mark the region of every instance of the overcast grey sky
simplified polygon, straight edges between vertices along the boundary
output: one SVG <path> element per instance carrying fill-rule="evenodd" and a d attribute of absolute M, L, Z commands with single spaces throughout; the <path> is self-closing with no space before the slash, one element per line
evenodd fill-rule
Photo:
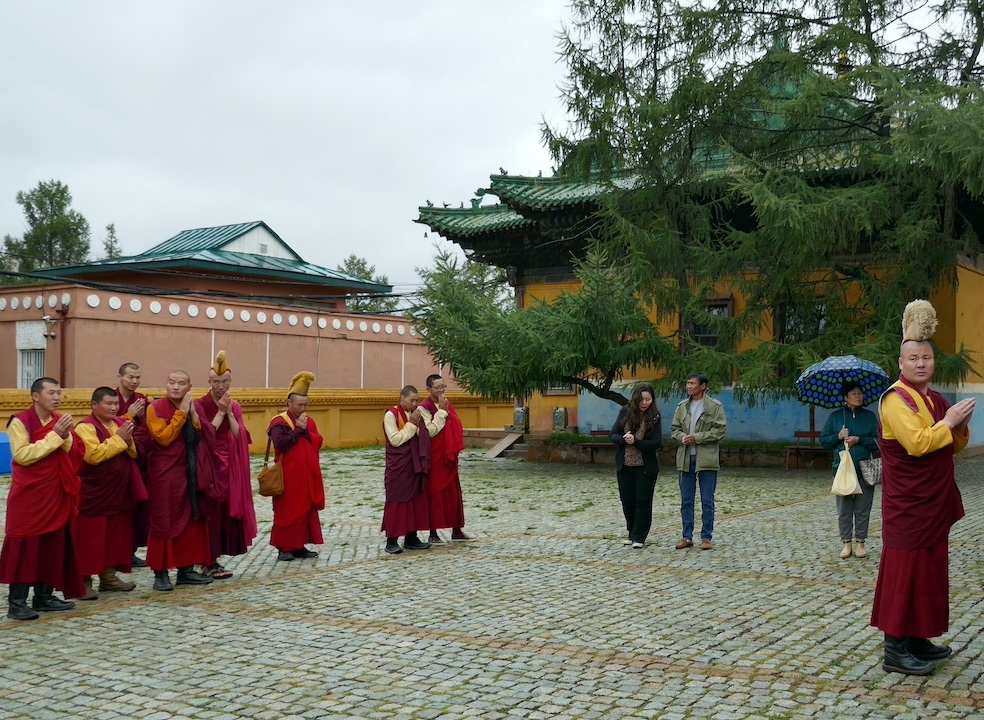
<path fill-rule="evenodd" d="M 557 124 L 563 117 L 558 88 L 564 78 L 555 36 L 569 16 L 566 0 L 431 0 L 374 2 L 191 0 L 161 2 L 40 0 L 0 5 L 0 234 L 22 235 L 26 224 L 14 195 L 53 178 L 69 185 L 75 206 L 91 223 L 93 256 L 101 255 L 105 224 L 115 223 L 124 254 L 139 253 L 185 229 L 262 219 L 307 261 L 333 268 L 352 252 L 365 257 L 401 289 L 417 280 L 413 270 L 433 257 L 433 233 L 425 240 L 425 227 L 412 222 L 426 200 L 458 206 L 502 166 L 512 174 L 550 173 L 550 160 L 539 140 L 541 119 Z"/>

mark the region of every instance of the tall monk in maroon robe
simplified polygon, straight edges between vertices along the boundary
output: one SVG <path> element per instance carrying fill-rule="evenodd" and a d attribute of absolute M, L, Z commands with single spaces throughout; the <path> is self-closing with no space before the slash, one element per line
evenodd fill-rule
<path fill-rule="evenodd" d="M 928 312 L 917 304 L 924 303 L 932 313 L 931 327 L 935 330 L 935 313 L 927 301 L 916 301 L 907 306 L 903 326 L 906 331 L 899 358 L 900 378 L 881 398 L 879 410 L 879 446 L 882 456 L 882 528 L 883 546 L 870 623 L 885 632 L 884 671 L 926 676 L 934 669 L 933 662 L 950 656 L 951 647 L 934 645 L 929 639 L 948 631 L 949 612 L 948 585 L 948 537 L 951 526 L 964 515 L 962 500 L 955 481 L 953 455 L 965 447 L 969 438 L 968 423 L 975 407 L 973 398 L 960 401 L 951 407 L 943 396 L 929 387 L 935 367 L 934 351 L 925 334 L 906 322 L 912 311 Z"/>
<path fill-rule="evenodd" d="M 462 494 L 458 469 L 459 454 L 464 448 L 463 424 L 449 401 L 445 396 L 446 384 L 441 375 L 435 374 L 426 378 L 428 397 L 418 406 L 430 438 L 431 469 L 427 481 L 427 488 L 430 524 L 429 542 L 439 544 L 444 543 L 437 530 L 441 528 L 451 528 L 453 541 L 468 541 L 473 539 L 462 531 L 465 523 Z"/>
<path fill-rule="evenodd" d="M 202 572 L 216 580 L 231 578 L 233 574 L 217 561 L 221 555 L 235 556 L 245 554 L 258 532 L 253 502 L 249 455 L 251 439 L 243 420 L 241 407 L 229 394 L 232 376 L 231 370 L 226 363 L 226 351 L 219 351 L 209 372 L 210 391 L 195 402 L 197 411 L 203 422 L 211 424 L 215 431 L 215 439 L 211 456 L 216 500 L 208 503 L 206 514 L 209 525 L 211 561 Z"/>
<path fill-rule="evenodd" d="M 147 478 L 147 462 L 154 445 L 146 427 L 145 418 L 146 408 L 150 401 L 147 396 L 137 391 L 141 383 L 142 372 L 137 364 L 129 362 L 119 368 L 116 392 L 119 402 L 118 415 L 124 417 L 134 424 L 133 440 L 137 451 L 137 464 L 142 477 Z M 133 567 L 145 567 L 145 561 L 135 554 L 137 549 L 146 546 L 149 526 L 149 508 L 146 500 L 138 500 L 132 514 L 132 552 L 131 563 Z"/>
<path fill-rule="evenodd" d="M 323 440 L 313 419 L 307 415 L 309 385 L 315 380 L 313 373 L 304 371 L 294 376 L 288 391 L 285 412 L 273 418 L 266 432 L 275 450 L 275 461 L 281 464 L 283 475 L 283 493 L 272 498 L 274 520 L 269 544 L 278 549 L 278 561 L 288 561 L 318 557 L 318 552 L 304 546 L 324 543 L 318 512 L 325 507 L 324 487 L 319 455 Z"/>
<path fill-rule="evenodd" d="M 401 392 L 400 403 L 386 411 L 383 422 L 384 433 L 386 440 L 386 460 L 384 480 L 385 502 L 381 529 L 386 535 L 386 552 L 399 555 L 404 549 L 417 550 L 430 549 L 431 543 L 420 541 L 415 532 L 431 528 L 426 485 L 431 463 L 429 433 L 419 431 L 424 419 L 418 407 L 419 395 L 416 388 L 408 385 Z M 402 549 L 398 542 L 399 536 L 405 536 Z"/>
<path fill-rule="evenodd" d="M 168 377 L 166 383 L 167 396 L 151 403 L 146 410 L 147 429 L 156 444 L 148 463 L 148 476 L 146 480 L 150 506 L 150 521 L 147 556 L 147 563 L 155 572 L 154 589 L 164 591 L 174 590 L 167 570 L 177 567 L 177 584 L 209 584 L 213 579 L 194 571 L 193 565 L 206 565 L 211 561 L 208 528 L 203 511 L 204 499 L 214 495 L 210 454 L 214 439 L 214 427 L 200 420 L 190 394 L 192 387 L 190 377 L 185 371 L 174 371 Z"/>
<path fill-rule="evenodd" d="M 36 619 L 39 611 L 70 610 L 75 604 L 53 597 L 52 589 L 61 589 L 66 598 L 79 597 L 84 593 L 82 575 L 78 567 L 73 526 L 79 501 L 80 483 L 77 474 L 82 452 L 72 430 L 72 417 L 56 413 L 61 401 L 61 389 L 57 381 L 47 377 L 36 380 L 31 389 L 33 406 L 13 416 L 7 427 L 13 459 L 11 484 L 7 499 L 4 541 L 0 553 L 0 583 L 9 584 L 8 617 L 17 620 Z M 32 607 L 27 607 L 27 595 L 32 584 L 34 588 Z"/>
<path fill-rule="evenodd" d="M 83 444 L 85 454 L 79 472 L 81 483 L 81 499 L 76 523 L 79 564 L 88 592 L 82 599 L 97 599 L 92 587 L 92 575 L 100 577 L 99 592 L 122 592 L 134 590 L 135 583 L 120 578 L 116 572 L 130 573 L 132 566 L 132 515 L 138 500 L 146 500 L 147 494 L 136 460 L 137 450 L 133 438 L 136 425 L 124 417 L 118 417 L 118 396 L 112 388 L 100 387 L 95 390 L 91 399 L 92 413 L 76 425 L 76 434 Z"/>

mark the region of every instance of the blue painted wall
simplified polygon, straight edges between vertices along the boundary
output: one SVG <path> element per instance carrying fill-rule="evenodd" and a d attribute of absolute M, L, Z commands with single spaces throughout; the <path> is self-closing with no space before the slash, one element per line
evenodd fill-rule
<path fill-rule="evenodd" d="M 809 430 L 809 406 L 794 400 L 786 400 L 762 404 L 752 408 L 735 402 L 732 390 L 726 389 L 712 396 L 722 402 L 728 421 L 728 438 L 734 440 L 792 441 L 794 430 Z M 578 399 L 578 413 L 579 431 L 586 434 L 592 430 L 610 429 L 616 419 L 619 408 L 614 402 L 603 400 L 589 393 L 581 392 Z M 976 397 L 978 404 L 971 422 L 971 438 L 969 447 L 984 447 L 984 393 L 966 392 L 942 392 L 951 403 L 969 397 Z M 663 432 L 667 437 L 674 408 L 679 401 L 686 399 L 686 395 L 682 391 L 678 397 L 658 401 L 663 419 Z M 821 431 L 832 410 L 815 408 L 815 428 Z M 621 387 L 618 391 L 628 397 L 630 392 Z M 867 407 L 874 412 L 876 406 L 872 404 Z M 982 389 L 975 385 L 974 390 Z"/>

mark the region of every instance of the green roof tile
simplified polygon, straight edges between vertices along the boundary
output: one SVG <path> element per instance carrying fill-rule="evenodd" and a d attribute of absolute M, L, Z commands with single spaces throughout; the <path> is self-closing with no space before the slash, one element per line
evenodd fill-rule
<path fill-rule="evenodd" d="M 532 229 L 536 227 L 536 221 L 525 217 L 508 207 L 499 204 L 474 208 L 439 208 L 428 206 L 419 208 L 419 217 L 414 221 L 428 226 L 435 232 L 444 235 L 464 238 L 517 229 Z"/>

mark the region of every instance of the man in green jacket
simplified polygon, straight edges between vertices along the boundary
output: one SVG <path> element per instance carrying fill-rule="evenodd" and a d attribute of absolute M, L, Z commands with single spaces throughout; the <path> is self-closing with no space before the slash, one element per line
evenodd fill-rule
<path fill-rule="evenodd" d="M 714 501 L 719 466 L 719 443 L 725 436 L 727 425 L 722 403 L 706 395 L 708 378 L 701 373 L 691 373 L 686 380 L 687 400 L 681 401 L 675 409 L 671 425 L 671 435 L 680 443 L 676 457 L 681 498 L 682 539 L 675 545 L 678 550 L 693 547 L 694 511 L 696 491 L 699 484 L 702 509 L 701 550 L 713 549 Z"/>

